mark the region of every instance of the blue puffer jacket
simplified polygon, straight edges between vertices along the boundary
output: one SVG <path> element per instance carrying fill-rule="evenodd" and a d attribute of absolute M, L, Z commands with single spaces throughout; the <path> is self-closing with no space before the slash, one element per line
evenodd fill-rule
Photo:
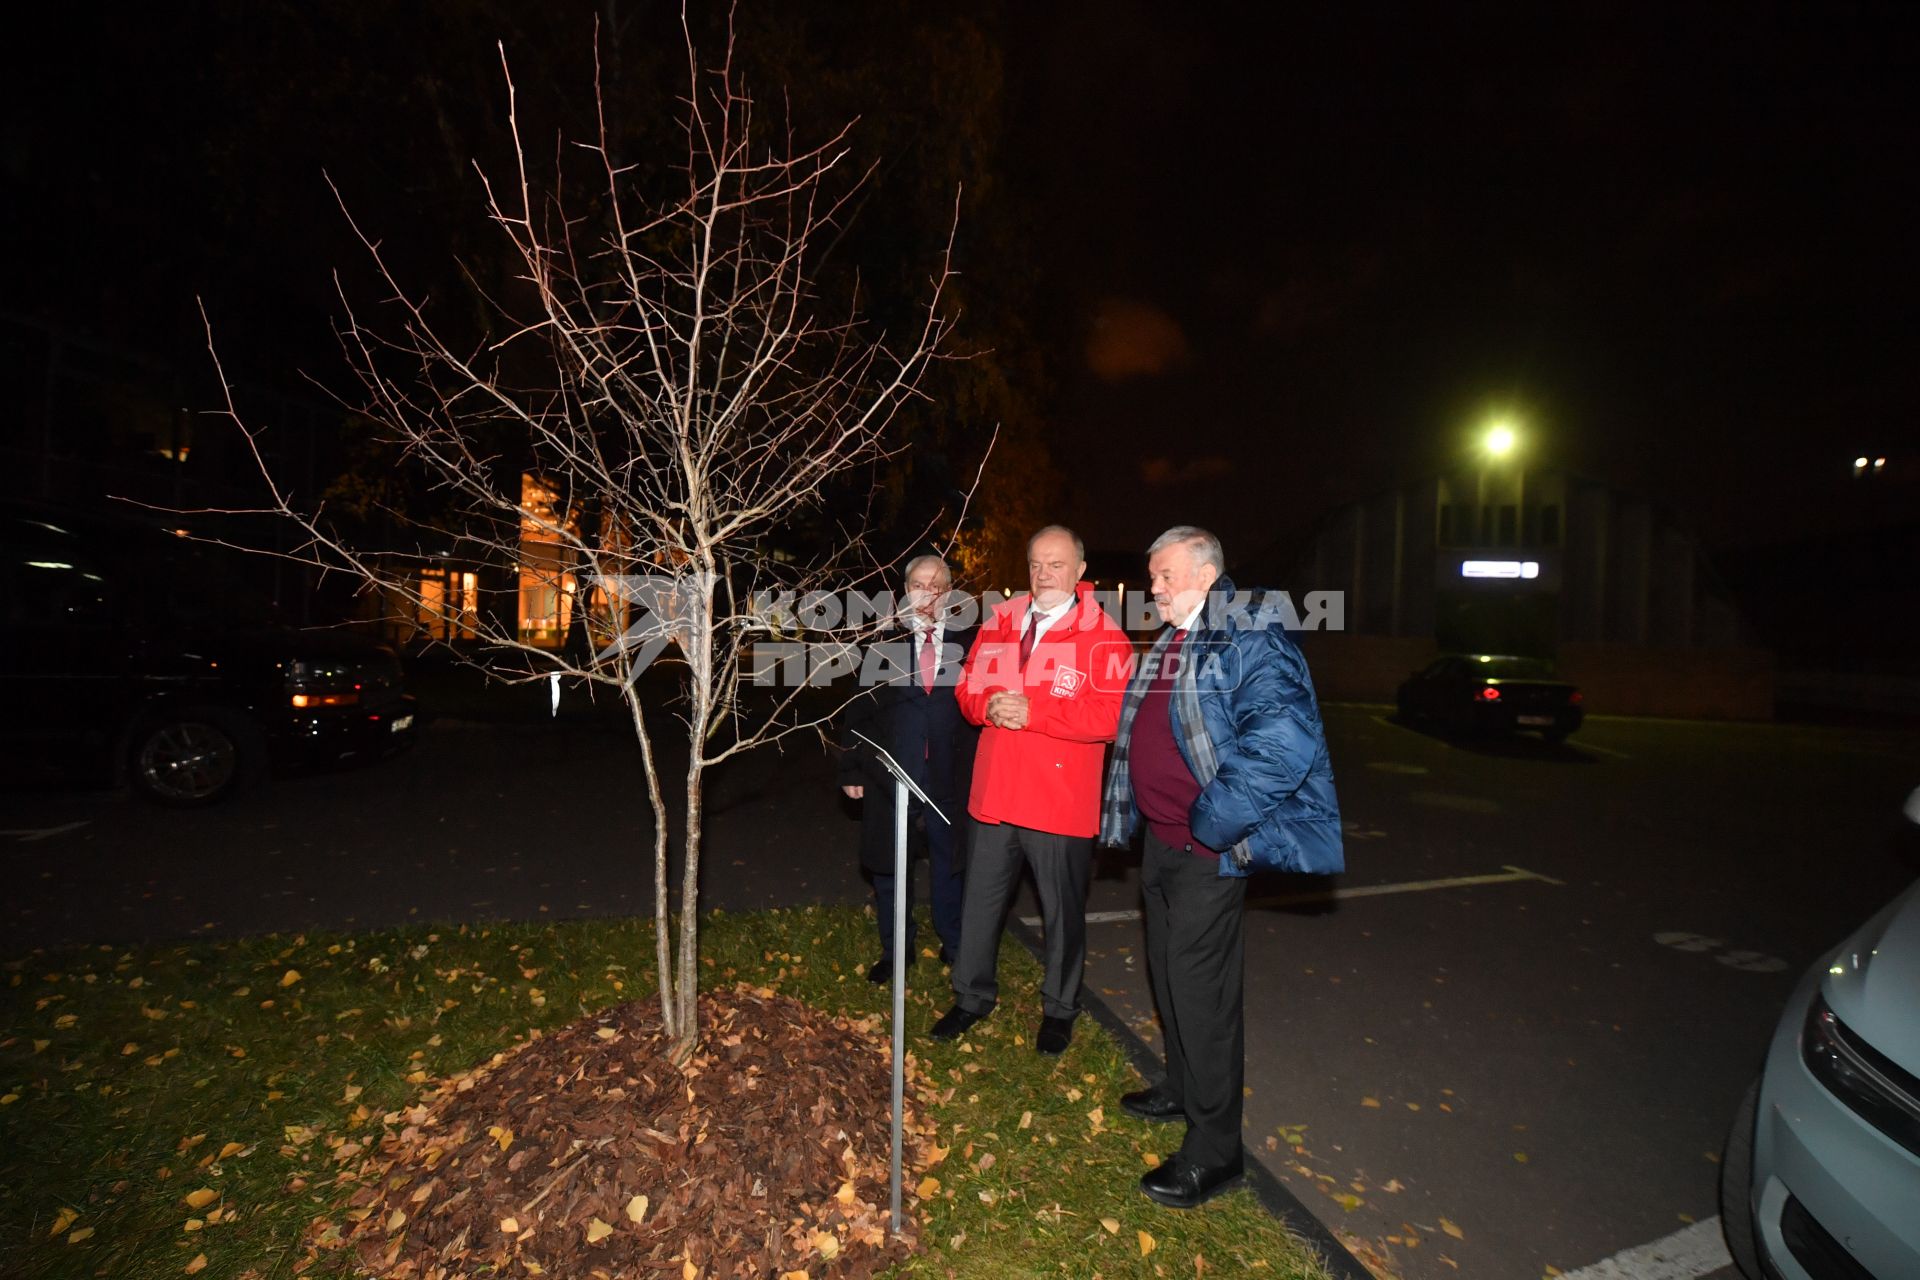
<path fill-rule="evenodd" d="M 1271 610 L 1257 598 L 1237 597 L 1229 579 L 1217 580 L 1204 616 L 1191 632 L 1169 704 L 1174 739 L 1203 790 L 1191 810 L 1189 825 L 1197 841 L 1222 852 L 1219 874 L 1243 876 L 1257 869 L 1332 875 L 1345 869 L 1338 803 L 1321 719 L 1305 659 Z M 1172 634 L 1165 629 L 1129 684 L 1102 806 L 1101 843 L 1126 844 L 1140 823 L 1126 760 L 1133 717 Z"/>

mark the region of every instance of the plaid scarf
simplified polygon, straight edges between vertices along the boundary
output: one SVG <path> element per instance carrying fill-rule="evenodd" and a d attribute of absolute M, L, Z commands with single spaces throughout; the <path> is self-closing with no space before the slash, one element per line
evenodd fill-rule
<path fill-rule="evenodd" d="M 1137 666 L 1126 692 L 1110 759 L 1111 767 L 1103 794 L 1098 842 L 1103 845 L 1125 846 L 1130 841 L 1139 820 L 1132 792 L 1129 761 L 1130 736 L 1135 716 L 1176 632 L 1170 624 L 1161 631 L 1145 660 Z M 1197 662 L 1183 662 L 1175 674 L 1170 699 L 1175 730 L 1203 790 L 1218 773 L 1218 756 L 1204 723 L 1195 674 Z M 1251 863 L 1250 842 L 1242 839 L 1230 851 L 1233 863 L 1244 871 Z M 1221 634 L 1194 630 L 1186 636 L 1189 647 L 1199 638 L 1204 645 L 1222 643 Z"/>

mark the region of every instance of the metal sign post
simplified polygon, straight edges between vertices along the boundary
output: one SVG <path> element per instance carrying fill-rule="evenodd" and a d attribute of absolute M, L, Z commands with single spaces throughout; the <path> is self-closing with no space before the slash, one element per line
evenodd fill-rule
<path fill-rule="evenodd" d="M 908 907 L 908 827 L 909 795 L 920 800 L 941 821 L 951 823 L 887 750 L 857 730 L 853 734 L 868 745 L 895 780 L 895 879 L 893 933 L 893 973 L 890 1200 L 892 1229 L 897 1235 L 903 1227 L 902 1206 L 903 1106 L 904 1094 L 904 1021 L 906 950 L 906 927 Z"/>

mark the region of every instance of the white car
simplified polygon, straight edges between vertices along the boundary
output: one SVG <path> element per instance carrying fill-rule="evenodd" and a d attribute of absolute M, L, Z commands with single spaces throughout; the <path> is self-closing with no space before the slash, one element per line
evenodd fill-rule
<path fill-rule="evenodd" d="M 1729 1250 L 1749 1280 L 1913 1280 L 1920 1277 L 1920 885 L 1916 883 L 1815 965 L 1798 985 L 1775 1031 L 1763 1070 L 1732 1127 L 1723 1168 L 1722 1217 Z M 1908 816 L 1920 823 L 1919 789 L 1907 803 Z"/>

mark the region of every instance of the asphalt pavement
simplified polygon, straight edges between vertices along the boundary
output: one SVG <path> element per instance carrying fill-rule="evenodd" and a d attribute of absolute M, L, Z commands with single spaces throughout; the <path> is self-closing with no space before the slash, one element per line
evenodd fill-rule
<path fill-rule="evenodd" d="M 1332 1229 L 1411 1279 L 1572 1275 L 1649 1242 L 1699 1261 L 1661 1276 L 1711 1275 L 1717 1163 L 1725 1128 L 1797 973 L 1912 878 L 1917 868 L 1894 845 L 1901 799 L 1920 779 L 1920 732 L 1596 719 L 1569 743 L 1454 743 L 1392 723 L 1381 708 L 1335 705 L 1325 710 L 1348 836 L 1348 873 L 1333 880 L 1261 879 L 1250 888 L 1247 1145 Z M 414 751 L 374 766 L 281 780 L 213 811 L 168 813 L 111 793 L 39 788 L 0 791 L 0 854 L 8 863 L 5 954 L 42 946 L 439 921 L 647 914 L 652 906 L 652 823 L 630 734 L 618 719 L 572 716 L 556 722 L 435 723 Z M 854 821 L 817 743 L 744 759 L 717 778 L 709 798 L 703 906 L 732 910 L 867 898 L 856 871 Z M 1149 1041 L 1155 1039 L 1132 859 L 1103 856 L 1091 895 L 1089 988 Z"/>

